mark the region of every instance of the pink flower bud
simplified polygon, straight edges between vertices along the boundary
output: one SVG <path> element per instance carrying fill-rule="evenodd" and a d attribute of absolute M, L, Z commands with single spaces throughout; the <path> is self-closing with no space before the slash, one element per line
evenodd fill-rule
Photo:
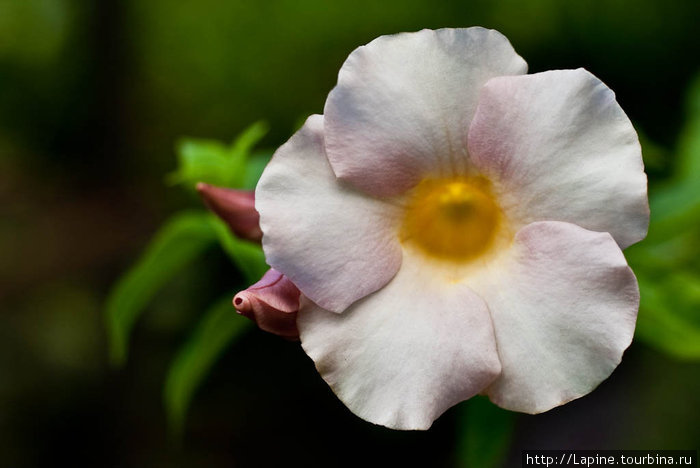
<path fill-rule="evenodd" d="M 209 209 L 227 223 L 233 233 L 240 238 L 256 242 L 260 242 L 262 237 L 262 232 L 259 226 L 259 215 L 255 208 L 254 192 L 250 191 L 237 190 L 213 186 L 203 183 L 198 183 L 196 187 L 206 206 Z"/>
<path fill-rule="evenodd" d="M 257 324 L 260 329 L 283 337 L 292 340 L 299 340 L 299 334 L 296 323 L 296 319 L 299 306 L 300 291 L 287 277 L 273 269 L 269 269 L 259 281 L 245 290 L 238 293 L 233 299 L 233 303 L 238 313 L 250 319 Z"/>

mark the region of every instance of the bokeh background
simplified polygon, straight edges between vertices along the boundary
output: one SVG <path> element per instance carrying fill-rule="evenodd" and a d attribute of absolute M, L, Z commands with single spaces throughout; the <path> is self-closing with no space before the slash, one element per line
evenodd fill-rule
<path fill-rule="evenodd" d="M 700 161 L 700 129 L 700 96 L 694 101 L 692 88 L 700 70 L 700 43 L 697 32 L 700 4 L 697 0 L 442 1 L 426 0 L 276 0 L 253 2 L 237 0 L 0 0 L 0 467 L 40 467 L 53 465 L 123 467 L 200 466 L 364 466 L 382 463 L 393 466 L 518 466 L 523 448 L 660 449 L 696 449 L 700 440 L 700 388 L 697 356 L 700 298 L 697 215 Z M 134 326 L 125 366 L 110 365 L 104 301 L 115 282 L 137 259 L 161 224 L 178 210 L 202 206 L 193 191 L 166 183 L 165 175 L 176 168 L 175 144 L 183 136 L 230 141 L 253 122 L 265 120 L 270 129 L 258 147 L 271 150 L 286 140 L 308 114 L 322 112 L 324 100 L 347 53 L 379 35 L 424 28 L 487 26 L 503 32 L 535 72 L 551 69 L 586 67 L 610 86 L 640 133 L 652 192 L 684 183 L 684 192 L 666 198 L 666 206 L 691 207 L 669 231 L 688 234 L 668 251 L 639 250 L 631 253 L 639 264 L 647 265 L 651 285 L 664 284 L 648 314 L 663 314 L 658 327 L 646 321 L 645 337 L 635 340 L 614 375 L 588 396 L 539 416 L 491 414 L 482 404 L 453 407 L 426 433 L 395 432 L 358 420 L 332 395 L 298 345 L 252 329 L 231 342 L 194 396 L 182 434 L 173 437 L 162 401 L 163 385 L 173 359 L 210 302 L 246 286 L 243 276 L 218 247 L 208 249 L 158 291 Z M 677 325 L 677 334 L 662 327 L 670 320 Z"/>

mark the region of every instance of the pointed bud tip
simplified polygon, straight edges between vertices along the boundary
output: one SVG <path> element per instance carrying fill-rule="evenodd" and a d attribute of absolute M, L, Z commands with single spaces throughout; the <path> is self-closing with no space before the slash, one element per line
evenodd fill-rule
<path fill-rule="evenodd" d="M 259 215 L 255 208 L 255 197 L 253 191 L 233 189 L 213 186 L 199 181 L 196 188 L 206 207 L 226 223 L 230 229 L 237 237 L 257 243 L 261 242 L 262 234 L 259 224 Z"/>
<path fill-rule="evenodd" d="M 252 308 L 249 298 L 246 295 L 244 290 L 235 295 L 232 302 L 235 309 L 237 313 L 246 316 L 250 315 Z"/>

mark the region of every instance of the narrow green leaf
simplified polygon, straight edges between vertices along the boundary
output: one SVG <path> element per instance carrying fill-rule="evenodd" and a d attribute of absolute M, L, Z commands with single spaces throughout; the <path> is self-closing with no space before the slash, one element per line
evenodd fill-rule
<path fill-rule="evenodd" d="M 679 164 L 677 168 L 677 172 L 679 177 L 685 180 L 692 180 L 696 181 L 700 180 L 700 110 L 691 122 L 687 123 L 681 133 L 679 148 Z"/>
<path fill-rule="evenodd" d="M 210 221 L 213 228 L 217 235 L 222 247 L 234 263 L 242 272 L 249 283 L 257 282 L 268 269 L 263 251 L 261 247 L 248 241 L 239 239 L 233 235 L 226 224 L 216 216 L 210 215 Z"/>
<path fill-rule="evenodd" d="M 226 187 L 239 188 L 245 188 L 251 156 L 251 150 L 267 132 L 268 128 L 266 123 L 259 121 L 246 128 L 234 141 L 230 146 L 227 165 L 229 177 Z"/>
<path fill-rule="evenodd" d="M 677 148 L 677 158 L 675 172 L 672 178 L 662 187 L 651 192 L 650 207 L 652 216 L 648 242 L 662 241 L 687 227 L 698 226 L 700 219 L 700 75 L 691 86 L 687 96 L 687 120 L 681 132 Z"/>
<path fill-rule="evenodd" d="M 477 396 L 458 406 L 460 420 L 458 426 L 457 459 L 457 466 L 464 468 L 493 468 L 502 466 L 508 453 L 514 430 L 517 417 L 515 413 L 500 408 L 492 403 L 485 396 Z"/>
<path fill-rule="evenodd" d="M 684 180 L 674 180 L 674 182 L 651 194 L 650 199 L 651 221 L 649 233 L 649 238 L 652 242 L 665 239 L 672 235 L 677 233 L 679 229 L 686 226 L 691 227 L 697 225 L 697 221 L 700 217 L 700 181 Z"/>
<path fill-rule="evenodd" d="M 677 169 L 677 174 L 679 178 L 700 181 L 700 74 L 690 86 L 687 96 L 687 103 L 686 107 L 687 117 L 687 121 L 682 129 L 678 147 L 679 159 Z"/>
<path fill-rule="evenodd" d="M 700 234 L 700 181 L 695 182 L 687 179 L 675 178 L 671 183 L 651 193 L 649 201 L 651 213 L 649 230 L 647 238 L 642 242 L 627 249 L 625 253 L 629 262 L 635 269 L 640 268 L 652 273 L 660 268 L 669 269 L 687 268 L 692 262 L 696 261 L 699 248 L 696 240 Z"/>
<path fill-rule="evenodd" d="M 697 260 L 700 256 L 700 245 L 697 241 L 700 236 L 700 229 L 689 230 L 681 229 L 674 236 L 662 241 L 648 242 L 644 241 L 626 250 L 625 254 L 633 271 L 656 275 L 661 271 L 670 271 L 675 269 L 692 267 L 693 262 L 697 264 Z"/>
<path fill-rule="evenodd" d="M 636 338 L 676 358 L 696 360 L 700 358 L 700 327 L 698 313 L 700 309 L 700 278 L 686 273 L 672 274 L 666 281 L 653 281 L 638 275 L 641 297 L 640 310 L 637 322 L 636 333 Z"/>
<path fill-rule="evenodd" d="M 272 156 L 272 152 L 259 152 L 251 155 L 248 161 L 245 172 L 242 188 L 246 190 L 254 190 L 259 179 L 264 169 L 269 162 Z"/>
<path fill-rule="evenodd" d="M 269 129 L 267 124 L 262 121 L 258 121 L 246 128 L 232 143 L 230 153 L 234 158 L 243 156 L 247 158 L 253 148 L 267 133 Z"/>
<path fill-rule="evenodd" d="M 171 428 L 175 434 L 181 434 L 187 410 L 195 392 L 217 360 L 231 343 L 251 327 L 252 322 L 236 314 L 231 302 L 233 294 L 223 298 L 210 307 L 187 342 L 180 350 L 172 363 L 168 373 L 164 389 L 164 402 Z"/>
<path fill-rule="evenodd" d="M 216 234 L 212 227 L 209 214 L 202 212 L 184 212 L 173 217 L 158 231 L 136 264 L 118 281 L 109 294 L 106 304 L 107 325 L 110 342 L 110 358 L 113 363 L 120 365 L 126 361 L 129 336 L 136 319 L 154 295 L 166 282 L 216 240 Z"/>

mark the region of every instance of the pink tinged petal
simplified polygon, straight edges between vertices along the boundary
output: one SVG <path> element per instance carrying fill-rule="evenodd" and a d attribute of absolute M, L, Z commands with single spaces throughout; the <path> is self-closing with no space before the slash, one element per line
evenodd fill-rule
<path fill-rule="evenodd" d="M 466 131 L 476 108 L 479 90 L 488 79 L 498 76 L 527 73 L 527 64 L 515 52 L 506 38 L 496 31 L 476 27 L 465 29 L 423 30 L 419 32 L 380 37 L 352 52 L 340 70 L 337 85 L 328 96 L 325 108 L 326 145 L 329 159 L 336 175 L 368 193 L 379 196 L 396 195 L 412 187 L 425 175 L 451 175 L 457 172 L 463 173 L 468 162 L 466 147 Z"/>
<path fill-rule="evenodd" d="M 465 285 L 437 281 L 411 255 L 406 255 L 401 269 L 391 282 L 381 290 L 356 303 L 341 315 L 331 313 L 302 298 L 298 321 L 303 348 L 314 361 L 319 372 L 335 393 L 352 412 L 370 422 L 396 429 L 426 429 L 449 407 L 482 391 L 501 372 L 491 322 L 485 303 Z"/>
<path fill-rule="evenodd" d="M 557 222 L 538 222 L 526 226 L 516 234 L 512 249 L 500 263 L 471 284 L 489 306 L 495 329 L 499 355 L 503 368 L 502 373 L 486 391 L 494 403 L 507 409 L 531 413 L 539 413 L 587 394 L 612 373 L 632 340 L 639 302 L 639 294 L 636 279 L 618 246 L 609 234 L 589 231 L 569 223 Z"/>
<path fill-rule="evenodd" d="M 240 238 L 259 243 L 262 237 L 262 232 L 259 226 L 259 215 L 255 208 L 255 202 L 254 193 L 250 191 L 237 190 L 212 186 L 204 183 L 197 183 L 197 189 L 207 208 L 213 212 L 227 223 L 232 232 Z"/>
<path fill-rule="evenodd" d="M 323 116 L 316 115 L 310 117 L 302 128 L 284 145 L 277 151 L 261 177 L 256 192 L 256 207 L 260 213 L 263 233 L 263 248 L 269 265 L 286 275 L 310 299 L 326 309 L 340 313 L 355 301 L 381 288 L 396 274 L 401 263 L 402 254 L 397 233 L 400 213 L 399 206 L 369 197 L 338 181 L 330 168 L 324 149 Z"/>
<path fill-rule="evenodd" d="M 250 319 L 257 324 L 260 329 L 289 339 L 299 339 L 299 334 L 296 324 L 296 320 L 299 307 L 300 293 L 294 284 L 286 277 L 273 269 L 269 269 L 259 281 L 234 297 L 233 303 L 238 313 Z"/>
<path fill-rule="evenodd" d="M 647 179 L 644 173 L 638 137 L 629 120 L 616 101 L 614 93 L 585 69 L 545 72 L 527 76 L 494 78 L 484 86 L 477 111 L 470 128 L 468 142 L 470 156 L 479 170 L 495 181 L 495 188 L 507 216 L 516 229 L 535 221 L 553 220 L 570 222 L 591 230 L 611 233 L 622 249 L 645 237 L 648 225 Z"/>

